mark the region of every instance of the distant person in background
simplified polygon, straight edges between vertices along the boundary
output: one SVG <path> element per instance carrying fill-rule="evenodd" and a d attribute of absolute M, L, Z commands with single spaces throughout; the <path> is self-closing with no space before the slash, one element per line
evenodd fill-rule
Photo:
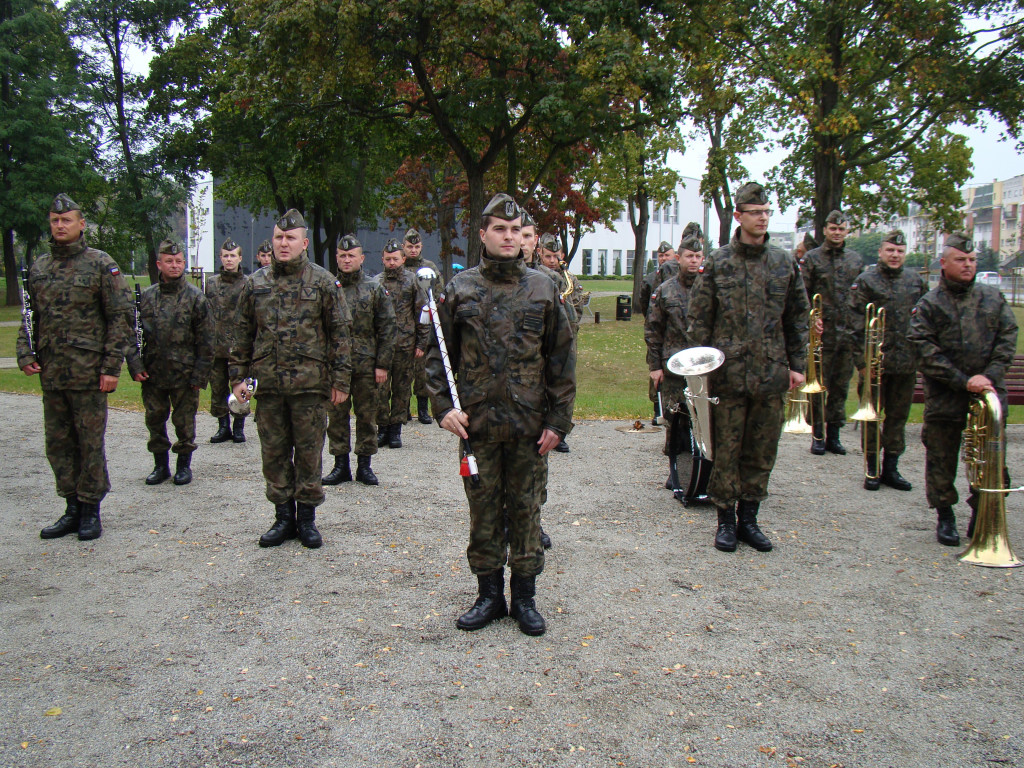
<path fill-rule="evenodd" d="M 245 280 L 241 267 L 243 249 L 229 237 L 221 244 L 220 253 L 221 271 L 207 279 L 205 292 L 212 320 L 213 332 L 213 359 L 210 377 L 211 397 L 210 412 L 213 417 L 218 419 L 218 430 L 209 440 L 216 445 L 231 440 L 236 443 L 245 442 L 244 427 L 245 415 L 235 415 L 233 426 L 227 404 L 230 391 L 228 377 L 228 359 L 237 303 Z"/>
<path fill-rule="evenodd" d="M 256 256 L 260 268 L 268 266 L 271 264 L 273 250 L 273 246 L 269 240 L 264 240 L 257 249 Z"/>

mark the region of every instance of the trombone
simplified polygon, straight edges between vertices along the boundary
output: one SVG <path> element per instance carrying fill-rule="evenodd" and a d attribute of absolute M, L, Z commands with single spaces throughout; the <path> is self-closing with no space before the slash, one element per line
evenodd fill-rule
<path fill-rule="evenodd" d="M 822 383 L 822 343 L 821 336 L 816 327 L 823 320 L 823 300 L 821 294 L 817 292 L 812 299 L 812 307 L 809 313 L 809 336 L 806 380 L 799 390 L 807 399 L 807 418 L 812 428 L 812 439 L 816 441 L 824 441 L 825 406 L 827 395 L 827 390 Z"/>
<path fill-rule="evenodd" d="M 863 424 L 861 438 L 865 464 L 865 478 L 874 480 L 880 478 L 879 459 L 881 448 L 881 432 L 879 428 L 882 408 L 881 399 L 881 380 L 884 354 L 882 348 L 885 332 L 885 309 L 876 307 L 875 303 L 868 303 L 865 309 L 865 338 L 864 351 L 865 371 L 860 392 L 859 408 L 850 418 Z"/>

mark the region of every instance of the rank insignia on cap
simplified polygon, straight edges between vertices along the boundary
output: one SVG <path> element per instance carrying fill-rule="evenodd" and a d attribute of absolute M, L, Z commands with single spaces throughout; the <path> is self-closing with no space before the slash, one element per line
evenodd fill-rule
<path fill-rule="evenodd" d="M 899 246 L 904 246 L 907 244 L 905 235 L 900 229 L 889 232 L 882 241 Z"/>
<path fill-rule="evenodd" d="M 221 250 L 232 251 L 240 247 L 234 242 L 232 238 L 228 238 L 223 242 L 221 246 Z"/>
<path fill-rule="evenodd" d="M 508 194 L 500 193 L 495 195 L 485 207 L 481 214 L 484 216 L 492 216 L 509 221 L 516 219 L 521 217 L 521 210 L 518 204 Z"/>
<path fill-rule="evenodd" d="M 287 211 L 277 220 L 276 224 L 277 228 L 283 231 L 287 231 L 300 228 L 306 228 L 306 224 L 301 213 L 293 208 Z"/>
<path fill-rule="evenodd" d="M 401 251 L 401 247 L 396 240 L 392 238 L 387 241 L 383 249 L 385 253 L 396 253 Z"/>
<path fill-rule="evenodd" d="M 177 255 L 182 252 L 180 247 L 174 240 L 166 239 L 159 244 L 158 253 L 161 254 Z"/>
<path fill-rule="evenodd" d="M 60 214 L 69 212 L 73 210 L 80 210 L 80 206 L 67 195 L 62 192 L 56 196 L 51 205 L 50 212 Z"/>

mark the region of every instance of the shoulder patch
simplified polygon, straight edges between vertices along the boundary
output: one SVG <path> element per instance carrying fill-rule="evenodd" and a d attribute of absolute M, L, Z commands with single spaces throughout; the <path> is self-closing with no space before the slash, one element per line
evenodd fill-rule
<path fill-rule="evenodd" d="M 334 281 L 336 288 L 340 288 L 342 287 L 340 281 L 336 279 Z"/>
<path fill-rule="evenodd" d="M 854 282 L 855 283 L 851 284 L 851 290 L 856 290 L 858 287 L 858 283 Z"/>
<path fill-rule="evenodd" d="M 698 269 L 698 273 L 703 273 L 705 270 L 705 265 L 703 264 L 702 263 Z"/>
<path fill-rule="evenodd" d="M 120 274 L 120 271 L 116 264 L 109 267 L 109 271 L 111 275 L 116 276 Z"/>
<path fill-rule="evenodd" d="M 652 302 L 656 301 L 658 297 L 658 293 L 656 292 L 652 294 L 651 299 Z"/>
<path fill-rule="evenodd" d="M 917 313 L 917 306 L 915 305 L 911 310 L 911 314 L 914 315 Z"/>
<path fill-rule="evenodd" d="M 441 304 L 445 303 L 446 297 L 444 293 L 441 293 L 437 300 L 438 303 Z"/>

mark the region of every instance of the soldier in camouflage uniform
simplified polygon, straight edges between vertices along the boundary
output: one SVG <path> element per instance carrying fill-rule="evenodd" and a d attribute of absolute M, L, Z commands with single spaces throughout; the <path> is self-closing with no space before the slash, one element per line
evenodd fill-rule
<path fill-rule="evenodd" d="M 405 268 L 406 257 L 396 241 L 388 240 L 382 254 L 383 272 L 376 277 L 392 300 L 396 321 L 396 335 L 391 368 L 387 379 L 381 388 L 378 415 L 378 447 L 402 448 L 401 434 L 403 425 L 408 421 L 413 374 L 413 366 L 416 356 L 423 356 L 428 340 L 427 326 L 419 323 L 422 300 L 415 273 Z"/>
<path fill-rule="evenodd" d="M 568 271 L 562 257 L 562 247 L 558 238 L 551 234 L 543 234 L 539 240 L 540 252 L 540 266 L 545 268 L 555 276 L 558 290 L 563 299 L 563 307 L 569 320 L 574 338 L 578 337 L 583 294 L 582 287 L 577 278 Z M 569 453 L 570 449 L 564 436 L 554 450 L 560 453 Z M 565 299 L 567 288 L 571 288 L 567 299 Z"/>
<path fill-rule="evenodd" d="M 947 237 L 941 260 L 942 275 L 938 286 L 923 296 L 914 309 L 910 324 L 909 339 L 917 348 L 925 395 L 924 423 L 921 438 L 926 450 L 926 492 L 928 504 L 937 511 L 937 540 L 944 545 L 957 547 L 959 540 L 953 506 L 958 500 L 955 481 L 962 434 L 972 396 L 988 392 L 997 393 L 1006 415 L 1007 399 L 1004 378 L 1016 350 L 1017 324 L 1013 313 L 998 287 L 975 283 L 977 263 L 973 241 L 965 233 L 955 233 Z M 976 510 L 974 493 L 968 503 Z M 973 535 L 973 516 L 967 535 Z"/>
<path fill-rule="evenodd" d="M 822 342 L 822 383 L 827 390 L 824 424 L 813 424 L 811 453 L 822 456 L 826 451 L 839 455 L 847 454 L 839 439 L 840 428 L 845 424 L 846 401 L 855 362 L 863 346 L 863 339 L 855 336 L 848 310 L 851 286 L 863 268 L 863 259 L 858 252 L 845 248 L 845 242 L 849 229 L 849 219 L 839 211 L 832 211 L 825 220 L 825 245 L 808 251 L 800 265 L 809 298 L 821 293 L 823 321 Z M 825 441 L 814 438 L 825 433 Z"/>
<path fill-rule="evenodd" d="M 423 242 L 417 229 L 411 228 L 405 234 L 402 247 L 405 258 L 405 268 L 412 272 L 414 279 L 419 269 L 427 267 L 433 270 L 436 277 L 430 288 L 436 296 L 441 290 L 441 272 L 435 263 L 422 257 Z M 431 424 L 432 420 L 429 410 L 429 394 L 425 383 L 424 360 L 425 348 L 417 346 L 413 361 L 413 388 L 417 401 L 417 416 L 420 424 Z M 415 282 L 418 292 L 416 308 L 418 313 L 427 302 L 426 293 L 420 289 L 418 281 Z"/>
<path fill-rule="evenodd" d="M 270 266 L 272 261 L 273 247 L 269 240 L 264 240 L 257 249 L 256 256 L 260 268 Z"/>
<path fill-rule="evenodd" d="M 135 380 L 140 382 L 149 438 L 147 448 L 154 456 L 154 469 L 145 480 L 147 485 L 157 485 L 171 477 L 169 465 L 169 449 L 177 455 L 174 485 L 185 485 L 192 481 L 191 457 L 196 448 L 195 437 L 199 392 L 209 381 L 213 355 L 214 322 L 205 297 L 200 289 L 183 277 L 185 270 L 185 256 L 178 244 L 167 239 L 160 244 L 157 260 L 159 282 L 146 289 L 142 294 L 140 314 L 144 333 L 144 348 L 141 355 L 136 347 L 130 347 L 127 357 L 129 370 Z M 176 441 L 172 446 L 167 436 L 166 425 L 169 415 L 175 428 Z"/>
<path fill-rule="evenodd" d="M 798 262 L 802 263 L 804 258 L 808 251 L 812 250 L 818 247 L 810 233 L 808 232 L 794 250 L 794 256 Z"/>
<path fill-rule="evenodd" d="M 306 223 L 299 212 L 291 208 L 276 223 L 273 234 L 274 254 L 271 266 L 259 270 L 246 280 L 239 301 L 229 367 L 235 397 L 242 401 L 249 397 L 244 380 L 250 377 L 258 380 L 256 423 L 260 439 L 267 498 L 275 505 L 276 523 L 259 539 L 260 547 L 276 546 L 297 535 L 305 547 L 316 548 L 323 543 L 315 524 L 315 508 L 325 500 L 321 479 L 323 448 L 326 422 L 325 403 L 340 404 L 348 398 L 351 374 L 349 339 L 350 316 L 339 284 L 329 272 L 307 260 Z"/>
<path fill-rule="evenodd" d="M 47 458 L 55 475 L 57 494 L 66 500 L 66 510 L 59 520 L 39 533 L 44 540 L 77 532 L 80 540 L 93 540 L 101 536 L 100 503 L 110 487 L 104 451 L 108 393 L 115 391 L 125 350 L 131 342 L 131 309 L 127 286 L 115 262 L 106 253 L 88 247 L 84 235 L 86 223 L 79 206 L 64 193 L 56 197 L 49 211 L 50 253 L 36 258 L 28 275 L 28 291 L 34 312 L 32 336 L 23 324 L 17 340 L 17 364 L 27 376 L 40 374 Z"/>
<path fill-rule="evenodd" d="M 329 406 L 328 440 L 330 453 L 334 458 L 334 467 L 322 481 L 324 485 L 334 485 L 352 480 L 349 455 L 351 449 L 349 413 L 353 405 L 356 417 L 356 431 L 357 481 L 367 485 L 378 485 L 379 481 L 371 467 L 371 458 L 377 451 L 376 423 L 380 386 L 386 382 L 394 351 L 396 328 L 394 307 L 386 290 L 378 281 L 367 276 L 362 269 L 364 254 L 360 243 L 352 234 L 341 237 L 336 252 L 339 279 L 352 319 L 350 338 L 352 365 L 351 397 L 341 404 Z"/>
<path fill-rule="evenodd" d="M 803 383 L 806 360 L 808 303 L 799 267 L 790 254 L 769 244 L 767 232 L 771 212 L 764 189 L 757 183 L 746 183 L 736 193 L 734 217 L 739 225 L 730 243 L 710 254 L 692 288 L 687 314 L 687 339 L 689 346 L 711 346 L 720 349 L 726 358 L 722 366 L 709 375 L 709 392 L 721 401 L 712 407 L 714 465 L 708 491 L 719 513 L 715 547 L 722 551 L 735 551 L 738 539 L 759 550 L 768 552 L 773 546 L 757 525 L 758 504 L 766 497 L 769 478 L 775 462 L 783 421 L 785 392 Z"/>
<path fill-rule="evenodd" d="M 473 607 L 456 622 L 460 629 L 475 630 L 507 614 L 503 570 L 506 560 L 504 517 L 507 512 L 510 537 L 508 560 L 511 570 L 512 614 L 525 634 L 540 635 L 547 627 L 535 606 L 535 578 L 543 569 L 544 553 L 539 534 L 542 467 L 549 452 L 570 429 L 575 395 L 575 343 L 558 291 L 547 277 L 525 267 L 521 250 L 521 211 L 509 196 L 499 193 L 484 209 L 480 237 L 484 247 L 480 266 L 456 275 L 446 288 L 439 304 L 439 315 L 458 386 L 463 411 L 454 409 L 437 340 L 430 347 L 427 364 L 428 380 L 435 413 L 441 426 L 463 438 L 471 439 L 479 466 L 480 486 L 463 479 L 470 509 L 470 541 L 467 551 L 469 564 L 478 581 L 479 595 Z"/>
<path fill-rule="evenodd" d="M 242 248 L 229 237 L 220 248 L 221 271 L 206 282 L 205 291 L 213 322 L 213 340 L 214 358 L 210 377 L 211 395 L 210 413 L 219 421 L 219 429 L 209 441 L 215 444 L 232 440 L 237 443 L 245 442 L 244 427 L 245 415 L 235 415 L 233 429 L 227 403 L 229 394 L 228 367 L 228 357 L 230 350 L 230 336 L 233 330 L 235 312 L 239 296 L 244 283 L 244 276 L 241 266 Z"/>
<path fill-rule="evenodd" d="M 687 315 L 690 293 L 703 260 L 703 251 L 697 239 L 692 236 L 681 241 L 678 253 L 680 268 L 675 276 L 663 282 L 653 293 L 646 318 L 644 334 L 651 382 L 657 391 L 661 390 L 664 406 L 671 411 L 675 405 L 680 414 L 675 427 L 687 435 L 673 434 L 673 418 L 666 415 L 666 438 L 664 452 L 669 458 L 669 475 L 666 485 L 681 502 L 686 501 L 677 475 L 677 457 L 683 448 L 690 445 L 689 435 L 690 423 L 683 394 L 686 387 L 686 379 L 670 372 L 667 367 L 668 360 L 676 353 L 688 347 L 686 337 Z"/>
<path fill-rule="evenodd" d="M 677 253 L 668 242 L 662 241 L 657 250 L 657 256 L 658 264 L 655 270 L 645 275 L 642 281 L 638 301 L 641 317 L 645 319 L 649 310 L 651 298 L 656 288 L 670 276 L 662 273 L 659 269 L 670 260 L 678 265 L 678 257 Z"/>
<path fill-rule="evenodd" d="M 851 287 L 850 307 L 852 328 L 856 338 L 864 339 L 865 329 L 865 308 L 870 303 L 885 311 L 882 350 L 882 375 L 880 381 L 880 400 L 886 416 L 878 436 L 879 422 L 862 422 L 865 444 L 870 450 L 879 443 L 885 454 L 880 468 L 878 452 L 871 450 L 867 452 L 865 458 L 867 469 L 864 484 L 866 490 L 878 490 L 882 483 L 898 490 L 909 491 L 913 487 L 898 471 L 899 458 L 905 450 L 905 426 L 913 399 L 917 367 L 916 350 L 907 337 L 912 309 L 926 290 L 923 280 L 916 272 L 904 268 L 906 253 L 906 237 L 900 229 L 886 234 L 879 248 L 877 265 L 862 272 Z M 863 372 L 865 364 L 864 357 L 857 357 L 857 368 Z"/>

